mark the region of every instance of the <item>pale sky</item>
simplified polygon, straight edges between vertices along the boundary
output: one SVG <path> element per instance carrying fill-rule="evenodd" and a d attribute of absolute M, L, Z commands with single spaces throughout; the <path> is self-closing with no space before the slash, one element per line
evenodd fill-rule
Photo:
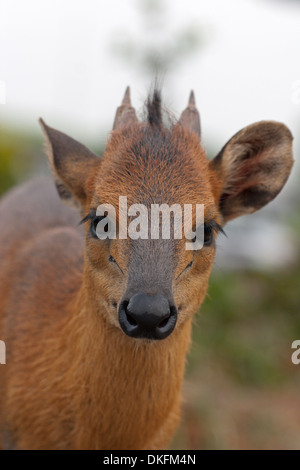
<path fill-rule="evenodd" d="M 88 141 L 97 141 L 100 132 L 108 133 L 126 85 L 131 85 L 134 106 L 141 109 L 152 78 L 143 76 L 133 67 L 111 55 L 109 45 L 112 39 L 127 31 L 138 41 L 147 41 L 147 34 L 140 22 L 136 5 L 138 0 L 42 0 L 0 0 L 0 79 L 6 83 L 6 105 L 0 105 L 0 117 L 2 121 L 37 129 L 36 119 L 41 115 L 50 124 Z M 183 63 L 166 78 L 164 92 L 166 103 L 177 116 L 186 104 L 190 88 L 194 88 L 201 115 L 204 145 L 207 141 L 221 145 L 243 126 L 262 119 L 272 119 L 285 122 L 295 135 L 299 121 L 300 100 L 292 86 L 300 88 L 300 62 L 299 57 L 300 35 L 300 2 L 268 0 L 209 0 L 165 0 L 169 11 L 168 20 L 157 37 L 149 40 L 169 44 L 175 33 L 187 24 L 200 25 L 206 42 L 192 59 Z"/>

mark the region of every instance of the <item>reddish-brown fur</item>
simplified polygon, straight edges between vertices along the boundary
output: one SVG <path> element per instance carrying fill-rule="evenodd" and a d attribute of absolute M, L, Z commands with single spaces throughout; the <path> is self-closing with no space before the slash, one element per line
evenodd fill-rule
<path fill-rule="evenodd" d="M 0 203 L 0 339 L 6 342 L 8 364 L 0 366 L 0 448 L 31 449 L 158 449 L 167 447 L 179 422 L 182 383 L 186 356 L 189 347 L 193 315 L 205 298 L 215 252 L 215 244 L 196 253 L 184 250 L 184 240 L 170 246 L 170 265 L 164 268 L 172 273 L 172 291 L 178 310 L 178 320 L 174 332 L 164 340 L 152 341 L 130 338 L 121 331 L 114 304 L 120 302 L 126 288 L 134 247 L 128 240 L 112 240 L 110 244 L 85 236 L 83 230 L 77 226 L 80 217 L 76 210 L 65 207 L 61 202 L 50 179 L 44 178 L 25 185 L 8 194 Z M 232 138 L 211 164 L 207 159 L 197 134 L 179 123 L 167 129 L 136 122 L 131 111 L 130 125 L 123 124 L 113 131 L 102 159 L 97 159 L 83 147 L 44 125 L 49 146 L 48 153 L 56 182 L 63 185 L 68 198 L 72 194 L 84 215 L 104 201 L 118 207 L 118 195 L 128 195 L 128 203 L 200 203 L 204 205 L 207 219 L 214 218 L 221 224 L 241 214 L 253 212 L 274 197 L 285 183 L 292 165 L 291 134 L 283 124 L 265 122 L 250 126 Z M 123 273 L 108 261 L 109 253 L 116 259 Z M 156 256 L 154 245 L 145 244 L 145 250 Z M 193 268 L 183 271 L 193 258 Z"/>

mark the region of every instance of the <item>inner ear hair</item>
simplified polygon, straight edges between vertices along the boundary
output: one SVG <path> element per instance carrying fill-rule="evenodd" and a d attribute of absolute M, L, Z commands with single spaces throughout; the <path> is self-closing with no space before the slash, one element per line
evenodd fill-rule
<path fill-rule="evenodd" d="M 210 163 L 210 168 L 216 173 L 222 187 L 219 199 L 219 208 L 225 222 L 238 216 L 254 212 L 275 198 L 282 189 L 288 178 L 293 164 L 292 145 L 293 136 L 284 124 L 273 121 L 262 121 L 246 127 L 233 136 L 225 145 L 217 156 Z"/>

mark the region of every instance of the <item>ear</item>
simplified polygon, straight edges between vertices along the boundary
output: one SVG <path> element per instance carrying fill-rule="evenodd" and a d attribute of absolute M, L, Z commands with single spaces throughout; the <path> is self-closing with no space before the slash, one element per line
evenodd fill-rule
<path fill-rule="evenodd" d="M 69 205 L 76 206 L 80 206 L 84 205 L 86 198 L 86 191 L 85 187 L 88 179 L 96 168 L 100 166 L 100 159 L 87 148 L 72 138 L 63 133 L 56 130 L 46 125 L 42 119 L 38 119 L 44 133 L 46 140 L 46 150 L 58 192 L 62 200 Z"/>
<path fill-rule="evenodd" d="M 284 124 L 272 121 L 262 121 L 246 127 L 233 136 L 214 159 L 210 163 L 210 167 L 216 174 L 221 186 L 219 201 L 219 207 L 224 223 L 241 215 L 248 214 L 256 211 L 275 198 L 282 189 L 288 178 L 293 164 L 292 147 L 292 134 Z"/>

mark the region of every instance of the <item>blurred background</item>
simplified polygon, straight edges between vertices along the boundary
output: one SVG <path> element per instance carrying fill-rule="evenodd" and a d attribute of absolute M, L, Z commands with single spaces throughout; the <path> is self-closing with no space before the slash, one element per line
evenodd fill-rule
<path fill-rule="evenodd" d="M 162 85 L 165 106 L 177 118 L 186 104 L 190 89 L 194 89 L 202 121 L 202 139 L 209 156 L 213 157 L 233 134 L 250 123 L 265 119 L 283 121 L 294 134 L 295 164 L 292 175 L 280 196 L 259 213 L 235 221 L 226 227 L 227 237 L 218 239 L 218 253 L 207 298 L 195 320 L 193 344 L 187 365 L 182 424 L 172 444 L 173 449 L 277 449 L 300 448 L 300 367 L 291 362 L 291 343 L 300 337 L 300 234 L 299 187 L 300 65 L 299 56 L 300 34 L 300 0 L 209 0 L 113 0 L 109 2 L 69 0 L 25 0 L 0 0 L 0 195 L 19 182 L 48 171 L 42 148 L 42 136 L 36 119 L 41 115 L 48 124 L 69 134 L 101 154 L 112 126 L 115 112 L 127 85 L 131 86 L 133 104 L 142 116 L 144 102 L 154 78 L 158 76 Z"/>

